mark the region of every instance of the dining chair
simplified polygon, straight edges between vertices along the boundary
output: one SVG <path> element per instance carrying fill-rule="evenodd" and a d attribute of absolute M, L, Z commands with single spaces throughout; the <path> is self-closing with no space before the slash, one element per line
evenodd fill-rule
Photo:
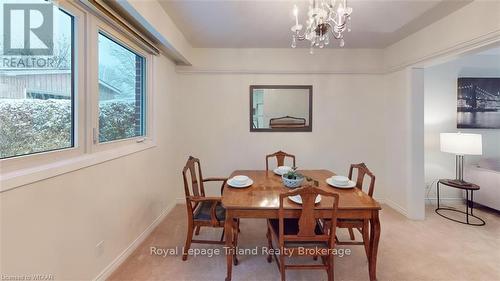
<path fill-rule="evenodd" d="M 280 150 L 281 151 L 276 152 L 272 154 L 266 155 L 266 171 L 269 170 L 269 158 L 271 158 L 275 157 L 277 161 L 277 166 L 283 166 L 284 164 L 285 158 L 291 158 L 293 163 L 293 167 L 295 167 L 296 166 L 295 157 L 294 155 L 290 154 L 287 153 Z"/>
<path fill-rule="evenodd" d="M 337 211 L 339 199 L 339 194 L 327 192 L 315 187 L 308 185 L 279 195 L 279 204 L 278 219 L 269 219 L 267 225 L 267 232 L 268 244 L 270 251 L 267 260 L 271 264 L 273 254 L 280 271 L 281 276 L 281 280 L 285 280 L 285 272 L 288 268 L 297 270 L 304 269 L 308 270 L 313 269 L 324 269 L 327 271 L 328 281 L 334 280 L 334 272 L 333 263 L 335 244 L 335 226 L 337 219 Z M 331 220 L 333 223 L 328 231 L 321 225 L 319 220 L 320 216 L 315 207 L 315 198 L 319 195 L 332 198 Z M 299 218 L 294 218 L 284 210 L 284 201 L 286 197 L 300 195 L 303 203 Z M 285 256 L 310 256 L 314 257 L 321 256 L 321 263 L 305 264 L 285 264 Z M 277 257 L 273 246 L 273 242 L 277 243 L 281 254 Z"/>
<path fill-rule="evenodd" d="M 221 196 L 223 191 L 227 178 L 203 178 L 201 169 L 200 160 L 194 157 L 190 156 L 182 172 L 183 176 L 187 210 L 188 218 L 188 229 L 182 260 L 187 260 L 189 250 L 192 243 L 217 244 L 225 245 L 223 230 L 220 240 L 203 240 L 193 239 L 193 234 L 198 235 L 200 231 L 201 227 L 224 228 L 225 220 L 225 210 L 221 204 L 221 197 L 214 196 L 210 197 L 205 195 L 204 183 L 217 181 L 222 182 L 221 191 Z M 239 228 L 239 220 L 233 220 L 233 226 L 236 231 L 232 231 L 234 235 L 233 239 L 236 248 Z M 235 266 L 238 262 L 235 255 L 234 260 Z"/>
<path fill-rule="evenodd" d="M 345 228 L 348 230 L 351 241 L 337 241 L 337 245 L 364 245 L 367 258 L 369 255 L 369 221 L 366 219 L 338 219 L 337 222 L 337 227 L 341 228 Z M 354 164 L 350 166 L 348 178 L 352 180 L 353 178 L 353 172 L 356 168 L 357 173 L 355 189 L 356 188 L 363 190 L 363 186 L 364 180 L 366 176 L 370 178 L 370 183 L 368 187 L 367 194 L 371 197 L 373 196 L 375 181 L 375 176 L 368 168 L 364 163 Z M 355 241 L 354 229 L 356 229 L 361 233 L 362 237 L 362 242 Z"/>

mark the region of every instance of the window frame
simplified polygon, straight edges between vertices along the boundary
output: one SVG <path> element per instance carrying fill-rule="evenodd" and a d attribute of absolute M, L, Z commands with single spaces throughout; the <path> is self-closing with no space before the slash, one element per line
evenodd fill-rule
<path fill-rule="evenodd" d="M 89 135 L 91 138 L 88 142 L 90 145 L 89 150 L 93 152 L 102 151 L 119 147 L 125 145 L 135 145 L 143 143 L 150 144 L 154 144 L 153 136 L 152 103 L 153 98 L 152 89 L 152 75 L 153 55 L 144 50 L 130 39 L 121 31 L 110 25 L 97 17 L 93 17 L 90 22 L 89 33 L 89 46 L 93 47 L 89 48 L 91 53 L 90 57 L 94 58 L 89 64 L 91 70 L 89 74 L 89 79 L 91 87 L 89 94 L 91 101 L 91 124 L 92 129 Z M 99 142 L 99 82 L 98 78 L 99 62 L 99 53 L 98 42 L 99 34 L 106 36 L 111 40 L 127 49 L 144 58 L 143 95 L 143 106 L 142 110 L 143 118 L 143 135 L 103 142 Z"/>
<path fill-rule="evenodd" d="M 85 151 L 85 121 L 81 116 L 81 112 L 83 112 L 85 107 L 85 59 L 84 61 L 85 53 L 85 23 L 87 15 L 82 9 L 66 2 L 62 2 L 55 5 L 64 12 L 73 17 L 72 46 L 72 97 L 71 101 L 72 107 L 72 146 L 50 150 L 15 156 L 8 157 L 0 160 L 1 170 L 1 175 L 14 172 L 24 168 L 31 168 L 74 157 L 83 155 Z"/>
<path fill-rule="evenodd" d="M 61 1 L 54 5 L 71 15 L 74 19 L 73 32 L 73 75 L 74 79 L 73 86 L 73 147 L 11 157 L 0 160 L 0 193 L 12 189 L 38 181 L 53 177 L 155 147 L 155 121 L 153 96 L 154 75 L 153 71 L 154 67 L 155 56 L 134 42 L 132 36 L 109 23 L 105 23 L 99 14 L 79 2 L 67 1 Z M 93 143 L 93 129 L 98 127 L 99 112 L 98 57 L 97 51 L 99 30 L 144 58 L 145 66 L 143 113 L 144 135 L 130 138 L 101 143 Z"/>

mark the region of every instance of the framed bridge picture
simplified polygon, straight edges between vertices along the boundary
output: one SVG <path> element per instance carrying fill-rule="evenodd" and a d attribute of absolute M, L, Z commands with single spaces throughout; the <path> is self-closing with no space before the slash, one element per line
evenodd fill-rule
<path fill-rule="evenodd" d="M 470 78 L 458 78 L 457 105 L 457 128 L 472 128 L 495 129 L 500 129 L 500 78 Z"/>

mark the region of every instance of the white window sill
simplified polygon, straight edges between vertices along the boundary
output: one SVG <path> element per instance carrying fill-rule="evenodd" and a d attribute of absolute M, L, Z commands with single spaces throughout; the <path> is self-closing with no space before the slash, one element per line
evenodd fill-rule
<path fill-rule="evenodd" d="M 10 190 L 29 184 L 40 181 L 91 166 L 122 157 L 148 149 L 155 147 L 157 145 L 153 140 L 140 143 L 136 143 L 109 150 L 94 153 L 86 154 L 61 161 L 59 161 L 26 169 L 17 170 L 12 172 L 0 174 L 0 192 L 4 192 Z"/>

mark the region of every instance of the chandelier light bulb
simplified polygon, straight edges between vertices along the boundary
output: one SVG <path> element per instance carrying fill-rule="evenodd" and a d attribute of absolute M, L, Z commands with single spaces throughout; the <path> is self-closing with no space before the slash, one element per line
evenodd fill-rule
<path fill-rule="evenodd" d="M 293 13 L 295 17 L 295 24 L 296 22 L 295 26 L 297 27 L 299 26 L 298 19 L 298 8 L 295 4 L 294 7 Z"/>
<path fill-rule="evenodd" d="M 337 7 L 337 12 L 339 16 L 339 17 L 344 14 L 344 8 L 341 3 L 340 5 L 339 3 L 338 9 Z"/>

